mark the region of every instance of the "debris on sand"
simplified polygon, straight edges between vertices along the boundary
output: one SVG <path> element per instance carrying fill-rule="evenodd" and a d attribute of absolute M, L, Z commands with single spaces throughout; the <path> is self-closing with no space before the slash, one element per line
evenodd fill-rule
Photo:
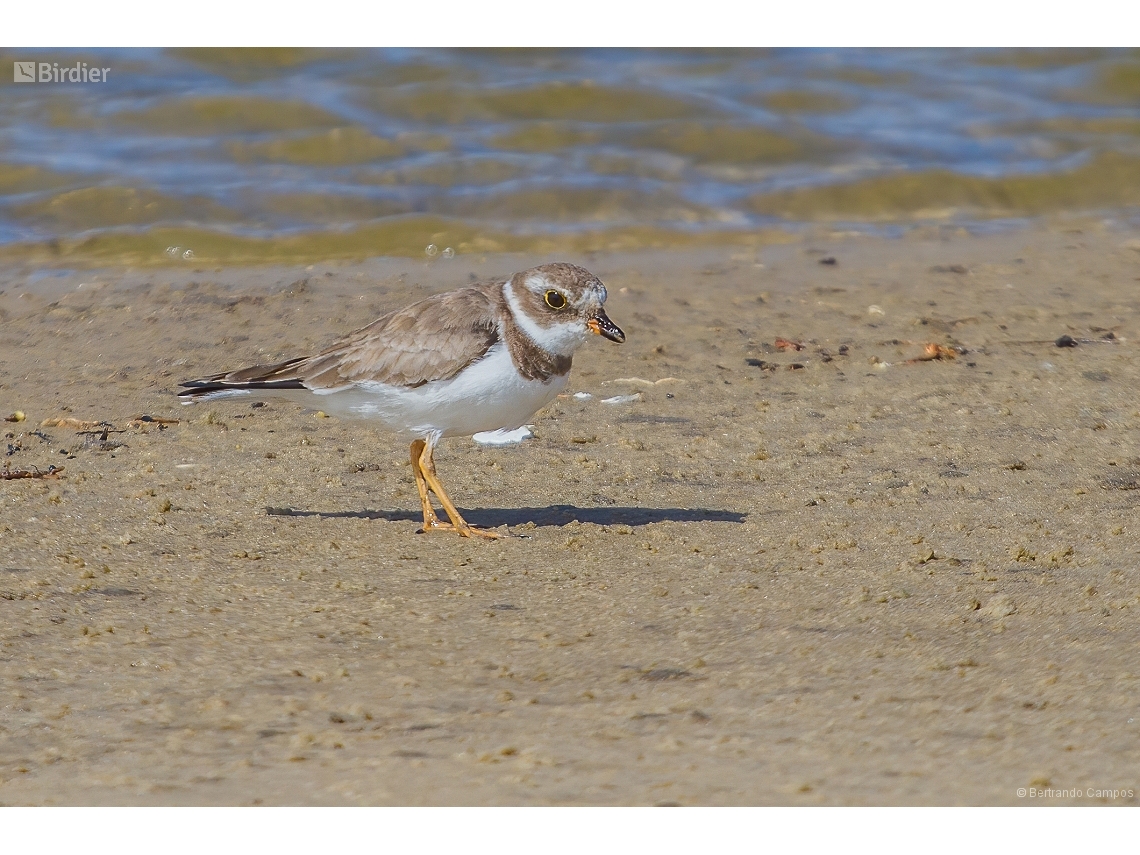
<path fill-rule="evenodd" d="M 778 350 L 785 351 L 791 350 L 796 351 L 800 351 L 804 349 L 805 345 L 801 342 L 777 337 L 774 342 L 774 345 Z"/>
<path fill-rule="evenodd" d="M 72 449 L 71 454 L 80 447 L 102 451 L 110 451 L 128 446 L 124 443 L 109 439 L 109 434 L 117 434 L 126 433 L 133 429 L 146 433 L 148 428 L 155 427 L 160 431 L 166 430 L 169 426 L 179 424 L 181 420 L 142 414 L 137 414 L 130 417 L 125 428 L 116 428 L 110 421 L 99 421 L 83 420 L 70 417 L 45 419 L 41 423 L 41 427 L 58 427 L 74 429 L 83 439 L 83 445 Z"/>
<path fill-rule="evenodd" d="M 680 378 L 672 377 L 666 377 L 656 380 L 652 380 L 636 377 L 625 377 L 607 381 L 603 381 L 603 385 L 618 384 L 626 384 L 640 386 L 647 388 L 652 388 L 659 385 L 667 383 L 681 383 L 686 382 Z"/>
<path fill-rule="evenodd" d="M 535 425 L 525 425 L 513 430 L 501 429 L 477 433 L 472 436 L 474 442 L 481 445 L 500 446 L 518 444 L 534 436 L 533 429 Z"/>
<path fill-rule="evenodd" d="M 781 367 L 775 363 L 768 362 L 764 360 L 756 358 L 746 358 L 746 364 L 753 367 L 757 367 L 763 370 L 774 371 Z"/>
<path fill-rule="evenodd" d="M 26 469 L 19 469 L 11 470 L 6 463 L 0 473 L 0 480 L 12 480 L 29 478 L 34 479 L 58 479 L 59 475 L 64 472 L 65 467 L 57 467 L 53 465 L 49 466 L 47 470 L 39 470 L 38 467 L 34 467 L 30 470 Z"/>
<path fill-rule="evenodd" d="M 139 428 L 145 425 L 156 425 L 161 429 L 170 425 L 176 425 L 180 423 L 180 419 L 174 419 L 141 414 L 137 414 L 128 419 L 127 426 L 130 428 Z"/>
<path fill-rule="evenodd" d="M 43 420 L 40 424 L 41 427 L 61 427 L 72 428 L 78 431 L 99 429 L 105 426 L 109 426 L 109 423 L 102 421 L 86 421 L 68 417 L 66 418 L 50 418 Z"/>
<path fill-rule="evenodd" d="M 923 355 L 907 360 L 907 364 L 937 360 L 951 360 L 956 359 L 959 354 L 965 352 L 964 348 L 959 348 L 941 345 L 936 343 L 927 343 L 924 347 Z"/>

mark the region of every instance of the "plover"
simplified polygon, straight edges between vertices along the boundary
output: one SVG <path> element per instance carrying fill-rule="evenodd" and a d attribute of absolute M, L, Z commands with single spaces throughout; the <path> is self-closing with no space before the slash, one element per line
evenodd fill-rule
<path fill-rule="evenodd" d="M 621 344 L 626 336 L 602 309 L 608 293 L 602 282 L 583 267 L 553 262 L 516 273 L 510 277 L 438 294 L 382 317 L 318 353 L 270 365 L 258 365 L 181 383 L 183 403 L 237 395 L 278 396 L 315 406 L 334 416 L 367 420 L 412 439 L 409 453 L 423 512 L 423 531 L 452 530 L 463 536 L 498 537 L 496 532 L 473 527 L 464 520 L 442 486 L 433 461 L 434 448 L 443 437 L 472 435 L 479 432 L 519 428 L 566 386 L 573 355 L 592 332 Z M 450 522 L 438 519 L 428 494 L 435 493 Z"/>

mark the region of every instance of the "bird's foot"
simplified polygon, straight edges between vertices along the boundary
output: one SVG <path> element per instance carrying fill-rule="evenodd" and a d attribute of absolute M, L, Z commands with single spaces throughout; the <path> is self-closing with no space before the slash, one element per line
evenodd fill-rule
<path fill-rule="evenodd" d="M 452 531 L 464 537 L 475 538 L 482 538 L 490 540 L 499 539 L 512 536 L 498 532 L 492 529 L 479 528 L 466 523 L 458 526 L 449 522 L 445 522 L 436 518 L 426 521 L 421 529 L 417 530 L 417 534 L 421 534 L 433 532 Z"/>
<path fill-rule="evenodd" d="M 468 525 L 457 530 L 462 536 L 469 537 L 476 537 L 491 540 L 501 539 L 505 536 L 510 538 L 510 534 L 505 535 L 492 529 L 479 528 Z"/>

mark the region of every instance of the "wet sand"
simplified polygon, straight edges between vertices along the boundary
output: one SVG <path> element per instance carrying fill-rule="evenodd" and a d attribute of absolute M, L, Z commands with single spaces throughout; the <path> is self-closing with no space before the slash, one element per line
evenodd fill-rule
<path fill-rule="evenodd" d="M 284 268 L 64 272 L 45 278 L 11 266 L 0 275 L 0 410 L 27 418 L 2 425 L 10 469 L 66 467 L 59 479 L 0 480 L 0 704 L 0 802 L 7 804 L 1135 804 L 1139 786 L 1140 432 L 1140 250 L 1134 234 L 1087 226 L 980 237 L 936 230 L 894 240 L 819 233 L 781 247 L 575 256 L 609 285 L 609 313 L 629 334 L 625 346 L 592 340 L 575 361 L 569 392 L 535 418 L 535 439 L 504 449 L 449 439 L 437 456 L 442 478 L 470 520 L 525 536 L 489 543 L 416 533 L 420 513 L 403 442 L 287 403 L 236 401 L 181 407 L 172 395 L 180 379 L 303 353 L 423 294 L 549 259 L 512 255 Z M 105 437 L 40 423 L 67 417 L 114 424 Z M 929 342 L 963 350 L 955 359 L 912 362 Z M 179 425 L 127 427 L 138 414 L 181 420 Z M 1019 798 L 1018 788 L 1070 790 L 1069 795 Z M 804 342 L 803 351 L 777 349 L 776 337 Z M 1087 343 L 1056 348 L 1062 334 Z"/>

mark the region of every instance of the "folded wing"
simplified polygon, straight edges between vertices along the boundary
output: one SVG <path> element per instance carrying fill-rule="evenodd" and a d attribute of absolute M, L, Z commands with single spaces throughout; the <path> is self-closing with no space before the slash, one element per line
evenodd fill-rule
<path fill-rule="evenodd" d="M 501 285 L 471 287 L 437 295 L 387 315 L 349 335 L 315 356 L 297 358 L 271 365 L 258 365 L 183 383 L 180 397 L 191 399 L 224 392 L 306 389 L 328 393 L 360 383 L 379 383 L 413 388 L 432 381 L 449 379 L 486 354 L 499 339 L 497 313 Z"/>

